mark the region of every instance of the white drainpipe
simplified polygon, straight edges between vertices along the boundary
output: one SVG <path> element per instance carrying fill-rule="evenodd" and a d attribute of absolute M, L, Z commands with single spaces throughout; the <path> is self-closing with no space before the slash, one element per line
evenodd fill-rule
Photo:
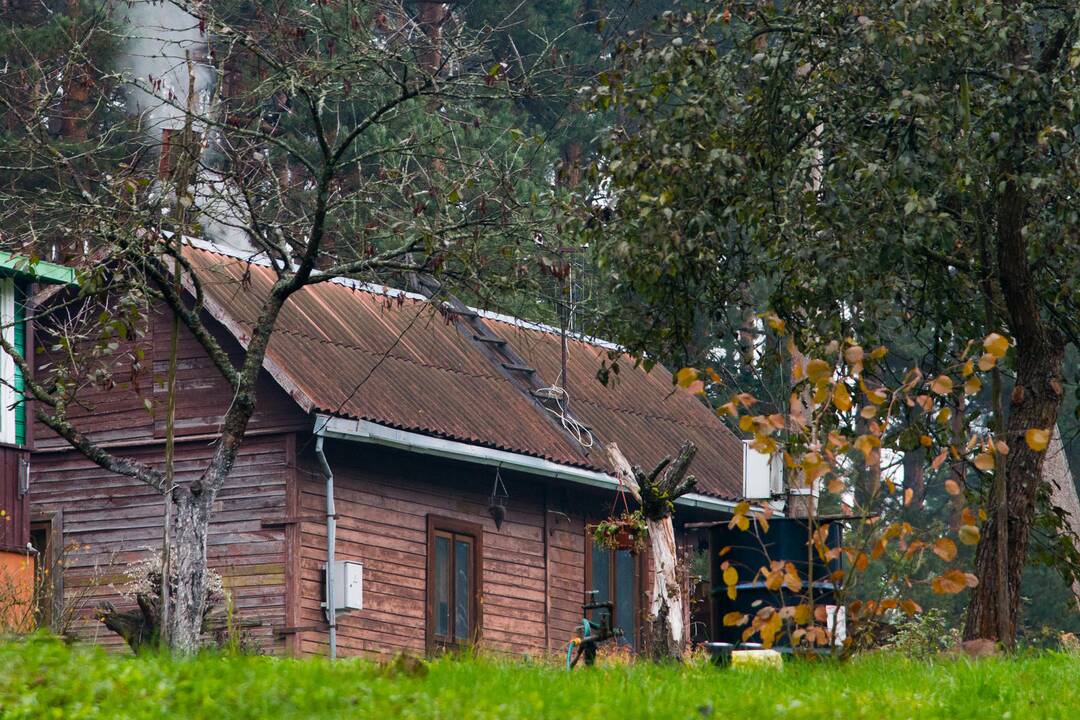
<path fill-rule="evenodd" d="M 334 605 L 334 570 L 336 546 L 336 513 L 334 499 L 334 476 L 324 453 L 324 438 L 323 433 L 325 425 L 321 428 L 317 428 L 315 452 L 321 466 L 325 479 L 327 530 L 327 551 L 325 591 L 326 597 L 326 614 L 329 630 L 329 656 L 331 660 L 335 659 L 337 654 L 336 639 L 336 609 Z"/>

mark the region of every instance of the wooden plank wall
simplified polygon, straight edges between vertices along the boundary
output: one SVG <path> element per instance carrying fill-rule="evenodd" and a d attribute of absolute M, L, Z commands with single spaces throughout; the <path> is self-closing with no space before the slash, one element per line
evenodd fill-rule
<path fill-rule="evenodd" d="M 506 521 L 498 532 L 487 511 L 495 469 L 351 443 L 329 442 L 326 451 L 335 475 L 335 503 L 338 516 L 337 559 L 364 563 L 364 610 L 339 616 L 338 645 L 340 655 L 425 652 L 426 518 L 429 512 L 483 525 L 483 649 L 499 653 L 535 655 L 562 651 L 580 618 L 584 584 L 584 510 L 605 514 L 611 500 L 577 491 L 562 494 L 524 475 L 501 471 L 509 493 Z M 323 625 L 321 571 L 326 553 L 325 522 L 319 521 L 302 525 L 300 626 Z M 324 479 L 309 451 L 300 453 L 299 468 L 301 514 L 310 517 L 325 513 Z M 325 655 L 328 649 L 325 630 L 301 632 L 298 644 L 303 653 Z"/>
<path fill-rule="evenodd" d="M 22 448 L 0 444 L 0 512 L 0 551 L 13 551 L 24 555 L 29 536 L 29 498 L 19 493 L 19 481 L 20 459 L 27 456 L 27 451 Z"/>
<path fill-rule="evenodd" d="M 163 441 L 167 390 L 166 386 L 172 323 L 171 314 L 162 306 L 153 309 L 138 339 L 120 343 L 114 354 L 113 384 L 109 386 L 86 384 L 78 390 L 78 403 L 71 406 L 70 415 L 75 425 L 98 442 L 115 445 L 148 444 Z M 212 435 L 217 432 L 222 415 L 227 411 L 234 393 L 191 332 L 181 324 L 178 339 L 176 436 Z M 257 388 L 258 404 L 249 426 L 249 433 L 310 429 L 311 421 L 267 374 L 263 373 Z M 35 420 L 35 450 L 67 449 L 67 443 Z M 237 363 L 241 357 L 240 347 L 225 329 L 208 320 L 215 335 Z M 44 381 L 57 358 L 47 351 L 51 341 L 39 331 L 37 335 L 39 345 L 46 350 L 36 359 Z M 142 350 L 145 359 L 132 368 L 135 348 Z"/>
<path fill-rule="evenodd" d="M 297 580 L 286 569 L 286 536 L 296 540 L 297 530 L 288 527 L 262 528 L 263 519 L 284 519 L 289 512 L 287 490 L 292 471 L 295 430 L 312 427 L 308 418 L 265 372 L 257 388 L 258 406 L 233 473 L 217 501 L 208 552 L 211 566 L 221 573 L 243 621 L 257 624 L 250 630 L 264 648 L 281 652 L 287 643 L 273 633 L 294 619 L 286 614 L 286 583 Z M 163 498 L 137 482 L 107 473 L 83 458 L 45 426 L 35 424 L 30 501 L 36 514 L 63 510 L 63 530 L 67 570 L 64 588 L 67 601 L 80 605 L 79 634 L 117 648 L 123 643 L 93 618 L 93 607 L 107 600 L 118 606 L 132 606 L 116 589 L 126 581 L 125 567 L 161 547 Z M 152 310 L 137 339 L 120 344 L 114 355 L 113 386 L 82 385 L 71 414 L 77 427 L 118 454 L 160 464 L 164 451 L 164 412 L 167 394 L 166 377 L 170 355 L 171 315 L 163 306 Z M 181 324 L 178 338 L 177 471 L 181 478 L 193 479 L 206 467 L 219 424 L 232 399 L 231 389 L 192 334 Z M 235 361 L 240 357 L 239 344 L 211 319 L 211 329 Z M 41 376 L 46 377 L 51 359 L 48 335 L 39 332 Z M 136 347 L 144 353 L 143 360 L 133 365 Z"/>
<path fill-rule="evenodd" d="M 32 465 L 31 492 L 34 511 L 43 514 L 63 509 L 63 526 L 66 603 L 78 605 L 77 636 L 121 650 L 124 643 L 94 619 L 94 608 L 105 601 L 123 608 L 135 607 L 132 600 L 122 597 L 120 590 L 127 581 L 128 566 L 161 549 L 163 498 L 142 483 L 101 470 L 76 452 L 37 454 Z M 284 518 L 287 479 L 290 472 L 286 435 L 250 438 L 243 446 L 230 480 L 217 499 L 208 544 L 209 565 L 221 575 L 242 621 L 255 624 L 247 630 L 263 649 L 276 652 L 284 651 L 284 641 L 273 634 L 286 624 L 286 575 L 285 528 L 262 528 L 262 519 Z M 213 448 L 205 442 L 185 442 L 177 445 L 177 475 L 182 479 L 192 479 L 204 468 Z M 160 449 L 151 447 L 130 451 L 129 455 L 150 463 L 160 462 Z"/>

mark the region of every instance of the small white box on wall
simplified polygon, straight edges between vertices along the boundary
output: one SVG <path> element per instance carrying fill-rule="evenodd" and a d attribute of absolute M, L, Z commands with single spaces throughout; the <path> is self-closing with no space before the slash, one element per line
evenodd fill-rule
<path fill-rule="evenodd" d="M 363 567 L 361 563 L 345 561 L 334 561 L 334 607 L 338 611 L 363 610 Z"/>

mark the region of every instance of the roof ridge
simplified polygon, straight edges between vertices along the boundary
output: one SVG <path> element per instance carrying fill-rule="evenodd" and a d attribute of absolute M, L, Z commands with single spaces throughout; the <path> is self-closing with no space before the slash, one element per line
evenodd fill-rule
<path fill-rule="evenodd" d="M 438 304 L 423 294 L 389 286 L 350 278 L 336 277 L 329 280 L 331 283 L 376 295 L 383 295 L 394 298 L 403 297 L 407 299 L 429 303 L 438 308 Z M 233 248 L 225 247 L 203 239 L 185 236 L 184 241 L 195 249 L 266 267 L 272 267 L 273 263 L 263 253 L 253 254 Z M 563 330 L 554 326 L 482 308 L 464 305 L 470 310 L 483 318 L 513 325 L 522 329 L 535 330 L 553 335 L 562 336 Z M 626 349 L 611 341 L 567 330 L 566 337 L 594 346 L 622 352 Z M 320 274 L 317 269 L 312 274 Z"/>

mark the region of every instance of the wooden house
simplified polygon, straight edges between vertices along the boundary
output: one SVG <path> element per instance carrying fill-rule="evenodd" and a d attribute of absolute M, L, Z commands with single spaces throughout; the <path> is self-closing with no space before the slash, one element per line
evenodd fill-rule
<path fill-rule="evenodd" d="M 24 375 L 11 356 L 0 349 L 0 630 L 20 629 L 29 619 L 37 560 L 30 541 L 29 460 L 32 438 L 27 421 L 27 406 L 22 397 Z M 68 268 L 45 262 L 35 262 L 0 251 L 0 332 L 6 342 L 24 356 L 28 356 L 27 348 L 32 346 L 32 326 L 27 320 L 26 299 L 29 289 L 36 284 L 72 282 L 74 273 Z"/>
<path fill-rule="evenodd" d="M 564 648 L 579 619 L 584 591 L 594 589 L 615 603 L 615 620 L 634 644 L 648 578 L 648 558 L 593 547 L 586 525 L 621 509 L 617 485 L 604 459 L 602 444 L 615 441 L 631 461 L 648 467 L 689 439 L 700 448 L 691 468 L 700 484 L 676 506 L 678 523 L 722 517 L 738 499 L 742 486 L 742 444 L 697 398 L 674 386 L 663 367 L 648 373 L 626 361 L 607 388 L 595 378 L 602 361 L 619 349 L 597 340 L 571 336 L 566 342 L 566 375 L 562 379 L 562 338 L 555 329 L 487 312 L 449 308 L 412 293 L 339 280 L 309 287 L 288 301 L 270 345 L 254 417 L 234 471 L 217 503 L 207 552 L 248 632 L 269 652 L 326 655 L 330 635 L 323 601 L 329 530 L 335 523 L 333 559 L 353 564 L 334 573 L 339 594 L 347 581 L 350 609 L 336 614 L 336 643 L 339 655 L 427 651 L 471 642 L 496 652 L 539 654 Z M 161 545 L 163 499 L 149 488 L 100 469 L 43 427 L 37 427 L 30 476 L 30 509 L 46 555 L 67 547 L 60 595 L 84 603 L 78 632 L 105 644 L 121 644 L 93 619 L 92 607 L 106 601 L 119 605 L 126 568 Z M 86 387 L 75 424 L 114 451 L 159 464 L 163 455 L 165 374 L 170 355 L 171 315 L 161 307 L 148 314 L 142 338 L 146 360 L 130 368 L 131 382 L 110 389 Z M 176 472 L 181 479 L 199 473 L 212 451 L 220 419 L 231 401 L 228 386 L 194 337 L 182 327 L 179 335 Z M 185 250 L 206 291 L 205 310 L 220 341 L 238 356 L 273 277 L 269 267 L 217 248 L 195 245 Z M 332 488 L 333 518 L 328 522 L 327 488 Z"/>

